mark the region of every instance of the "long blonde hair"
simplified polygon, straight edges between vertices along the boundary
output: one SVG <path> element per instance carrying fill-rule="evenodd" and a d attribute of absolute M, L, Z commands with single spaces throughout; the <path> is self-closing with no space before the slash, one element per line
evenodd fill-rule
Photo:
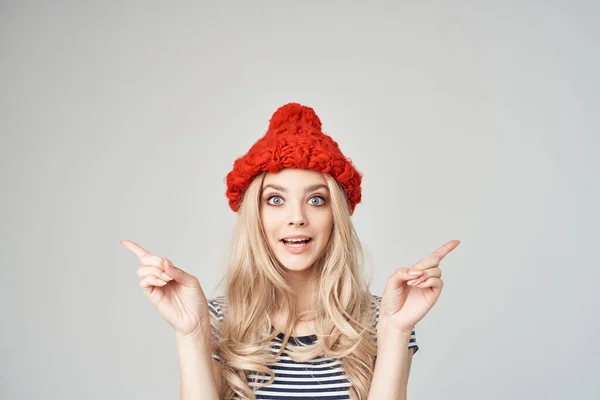
<path fill-rule="evenodd" d="M 265 174 L 263 171 L 245 191 L 234 232 L 226 277 L 225 297 L 227 302 L 227 315 L 218 328 L 220 339 L 214 343 L 213 352 L 223 357 L 221 399 L 239 398 L 255 400 L 254 390 L 274 382 L 274 373 L 266 366 L 277 362 L 277 356 L 286 350 L 291 359 L 298 362 L 309 360 L 319 355 L 341 359 L 346 376 L 351 383 L 350 398 L 354 400 L 366 399 L 372 379 L 377 345 L 374 328 L 375 314 L 374 301 L 369 289 L 371 278 L 366 276 L 363 250 L 349 215 L 346 194 L 340 184 L 328 174 L 323 173 L 330 191 L 333 216 L 333 228 L 326 251 L 313 267 L 318 268 L 315 296 L 315 323 L 317 339 L 314 344 L 298 346 L 292 349 L 286 346 L 297 320 L 303 318 L 304 313 L 299 314 L 290 288 L 285 279 L 285 271 L 269 249 L 260 220 L 260 195 Z M 277 334 L 272 328 L 270 314 L 276 308 L 281 308 L 284 316 L 284 339 L 278 354 L 272 355 L 269 345 Z M 266 379 L 249 383 L 248 377 L 251 372 Z"/>

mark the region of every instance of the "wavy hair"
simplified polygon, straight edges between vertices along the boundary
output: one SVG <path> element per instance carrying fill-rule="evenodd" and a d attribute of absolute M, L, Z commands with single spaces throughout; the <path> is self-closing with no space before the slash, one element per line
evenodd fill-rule
<path fill-rule="evenodd" d="M 220 393 L 222 399 L 238 398 L 255 400 L 254 390 L 274 383 L 274 372 L 267 366 L 276 363 L 278 355 L 286 351 L 291 359 L 298 362 L 310 360 L 319 355 L 342 360 L 344 370 L 350 383 L 350 399 L 358 400 L 367 398 L 373 375 L 377 350 L 374 300 L 369 290 L 371 278 L 366 276 L 363 249 L 350 218 L 347 197 L 341 185 L 327 173 L 323 173 L 330 191 L 333 216 L 333 228 L 326 250 L 313 267 L 318 268 L 313 300 L 313 311 L 299 313 L 291 289 L 286 281 L 286 270 L 277 260 L 268 245 L 260 220 L 260 198 L 265 171 L 255 178 L 244 194 L 233 235 L 226 276 L 225 297 L 227 301 L 227 313 L 222 323 L 218 323 L 219 339 L 213 343 L 213 351 L 222 357 L 222 375 Z M 310 345 L 302 344 L 292 348 L 286 345 L 297 322 L 310 316 L 314 317 L 317 340 Z M 275 308 L 281 308 L 285 323 L 283 343 L 278 353 L 272 354 L 269 343 L 278 335 L 272 328 L 271 313 Z M 250 373 L 261 378 L 250 379 Z"/>

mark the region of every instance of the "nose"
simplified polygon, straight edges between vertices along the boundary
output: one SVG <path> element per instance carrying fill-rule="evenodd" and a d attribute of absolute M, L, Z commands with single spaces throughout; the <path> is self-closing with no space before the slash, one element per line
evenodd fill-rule
<path fill-rule="evenodd" d="M 302 206 L 298 206 L 300 207 L 295 207 L 290 217 L 288 225 L 293 226 L 293 225 L 300 226 L 305 226 L 307 223 L 306 217 L 303 209 Z"/>

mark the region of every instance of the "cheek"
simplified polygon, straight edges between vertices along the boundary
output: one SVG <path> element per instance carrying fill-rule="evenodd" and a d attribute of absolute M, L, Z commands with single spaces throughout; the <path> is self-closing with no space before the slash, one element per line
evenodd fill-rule
<path fill-rule="evenodd" d="M 261 218 L 261 223 L 268 240 L 271 241 L 278 235 L 279 224 L 275 214 L 274 216 L 273 213 L 267 210 L 262 213 Z"/>
<path fill-rule="evenodd" d="M 322 237 L 323 238 L 324 238 L 326 242 L 329 238 L 331 234 L 333 227 L 333 216 L 331 215 L 327 215 L 325 216 L 321 216 L 319 227 L 319 231 Z"/>

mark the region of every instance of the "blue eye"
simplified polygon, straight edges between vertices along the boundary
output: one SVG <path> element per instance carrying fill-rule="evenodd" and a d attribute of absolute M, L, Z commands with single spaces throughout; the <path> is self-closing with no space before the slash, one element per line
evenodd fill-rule
<path fill-rule="evenodd" d="M 273 205 L 275 206 L 283 204 L 283 200 L 280 196 L 276 195 L 275 195 L 268 197 L 266 201 L 269 205 Z M 316 206 L 320 206 L 324 204 L 325 203 L 325 199 L 321 196 L 315 196 L 310 199 L 309 200 L 309 204 Z M 316 200 L 318 201 L 313 201 Z"/>
<path fill-rule="evenodd" d="M 282 204 L 283 201 L 280 196 L 271 196 L 267 199 L 267 203 L 273 205 L 278 205 Z M 281 201 L 279 202 L 274 204 L 270 202 L 271 200 L 272 199 L 278 199 Z"/>
<path fill-rule="evenodd" d="M 318 206 L 324 204 L 325 201 L 323 197 L 319 196 L 313 196 L 309 201 L 312 205 L 316 205 Z M 315 199 L 320 199 L 321 201 L 321 203 L 316 203 L 312 201 Z"/>

